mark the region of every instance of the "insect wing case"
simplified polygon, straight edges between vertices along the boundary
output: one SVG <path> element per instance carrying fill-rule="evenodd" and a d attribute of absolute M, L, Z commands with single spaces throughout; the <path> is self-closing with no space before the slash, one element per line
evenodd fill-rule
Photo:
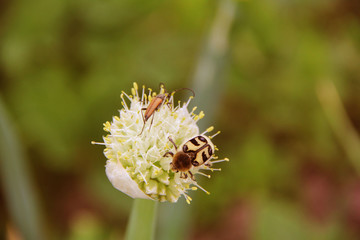
<path fill-rule="evenodd" d="M 194 153 L 194 158 L 193 156 L 192 162 L 194 166 L 198 166 L 201 165 L 207 161 L 210 160 L 214 152 L 214 146 L 209 137 L 202 135 L 198 136 L 196 136 L 185 142 L 180 146 L 180 150 L 184 151 L 186 153 Z"/>

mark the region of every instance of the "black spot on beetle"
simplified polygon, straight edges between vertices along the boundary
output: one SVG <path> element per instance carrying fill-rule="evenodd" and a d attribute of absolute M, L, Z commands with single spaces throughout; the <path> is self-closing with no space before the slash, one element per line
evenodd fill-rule
<path fill-rule="evenodd" d="M 193 145 L 198 146 L 200 145 L 196 140 L 195 138 L 191 139 L 190 141 Z"/>
<path fill-rule="evenodd" d="M 208 160 L 208 156 L 207 158 L 205 151 L 202 152 L 202 156 L 203 162 L 204 162 Z"/>
<path fill-rule="evenodd" d="M 212 156 L 213 154 L 212 148 L 209 146 L 208 151 L 209 155 Z"/>
<path fill-rule="evenodd" d="M 202 136 L 200 136 L 198 137 L 200 141 L 207 143 L 207 140 Z"/>
<path fill-rule="evenodd" d="M 199 166 L 199 163 L 197 161 L 193 161 L 192 164 L 194 166 Z"/>

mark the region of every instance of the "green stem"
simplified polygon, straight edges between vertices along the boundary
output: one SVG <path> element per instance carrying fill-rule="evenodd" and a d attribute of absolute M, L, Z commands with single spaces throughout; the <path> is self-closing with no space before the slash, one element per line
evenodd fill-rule
<path fill-rule="evenodd" d="M 155 218 L 157 206 L 157 202 L 152 200 L 140 199 L 135 199 L 133 205 L 129 221 L 126 232 L 125 240 L 150 240 L 154 239 L 155 225 Z"/>

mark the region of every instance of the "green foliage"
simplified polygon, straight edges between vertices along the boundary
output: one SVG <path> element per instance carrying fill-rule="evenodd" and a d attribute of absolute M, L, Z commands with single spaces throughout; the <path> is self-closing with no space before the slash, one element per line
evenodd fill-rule
<path fill-rule="evenodd" d="M 211 179 L 200 179 L 201 185 L 211 192 L 209 196 L 200 191 L 191 194 L 194 202 L 187 209 L 191 217 L 177 221 L 166 221 L 170 235 L 176 232 L 177 222 L 186 236 L 195 236 L 203 229 L 221 225 L 223 214 L 237 198 L 254 204 L 253 219 L 246 230 L 253 239 L 357 239 L 359 226 L 352 214 L 359 210 L 350 204 L 356 194 L 347 189 L 356 184 L 358 177 L 343 145 L 349 141 L 347 133 L 340 136 L 334 130 L 319 100 L 319 82 L 323 80 L 334 82 L 345 110 L 337 114 L 349 121 L 358 137 L 360 116 L 360 67 L 360 20 L 356 1 L 235 1 L 237 11 L 229 38 L 229 45 L 225 57 L 216 63 L 216 67 L 222 66 L 215 85 L 198 87 L 197 92 L 206 91 L 194 99 L 194 103 L 212 111 L 210 123 L 223 132 L 213 140 L 220 150 L 217 155 L 230 158 L 230 163 L 221 163 L 222 172 L 214 172 Z M 206 47 L 207 39 L 218 7 L 216 2 L 202 0 L 194 1 L 127 0 L 123 1 L 51 1 L 37 0 L 28 3 L 22 1 L 1 3 L 0 76 L 0 91 L 19 130 L 21 139 L 29 157 L 27 162 L 39 187 L 44 216 L 52 223 L 48 232 L 57 239 L 83 239 L 116 238 L 125 232 L 131 199 L 113 188 L 105 177 L 103 148 L 90 145 L 91 140 L 101 141 L 103 132 L 100 126 L 121 108 L 119 97 L 121 90 L 129 89 L 134 81 L 157 90 L 159 82 L 164 82 L 168 90 L 197 85 L 191 82 L 199 56 Z M 321 210 L 321 202 L 330 202 L 320 221 L 313 213 Z M 0 219 L 6 223 L 12 222 L 7 205 Z M 323 179 L 321 185 L 306 184 L 314 179 Z M 8 194 L 3 186 L 1 197 L 7 198 Z M 5 187 L 12 180 L 2 179 Z M 320 203 L 312 208 L 312 201 Z M 176 214 L 165 219 L 177 218 Z M 90 213 L 83 215 L 83 209 Z"/>

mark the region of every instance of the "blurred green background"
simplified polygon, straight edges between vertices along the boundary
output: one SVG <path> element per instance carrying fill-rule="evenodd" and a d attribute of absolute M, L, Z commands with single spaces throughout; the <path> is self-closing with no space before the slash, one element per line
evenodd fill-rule
<path fill-rule="evenodd" d="M 181 198 L 178 204 L 160 204 L 157 239 L 257 239 L 360 239 L 360 140 L 360 2 L 356 0 L 326 0 L 312 1 L 259 0 L 237 1 L 182 0 L 62 1 L 48 0 L 18 1 L 2 0 L 0 4 L 0 99 L 6 110 L 0 110 L 2 127 L 0 207 L 1 235 L 9 239 L 31 239 L 26 236 L 40 236 L 44 239 L 122 239 L 133 200 L 112 187 L 104 172 L 105 158 L 102 153 L 103 147 L 90 145 L 91 140 L 101 141 L 103 135 L 102 124 L 118 113 L 121 106 L 119 96 L 122 90 L 129 92 L 133 81 L 157 90 L 160 81 L 165 83 L 168 91 L 182 87 L 193 87 L 198 94 L 193 103 L 206 113 L 201 131 L 212 125 L 223 132 L 213 140 L 219 149 L 217 155 L 230 158 L 230 163 L 221 163 L 222 172 L 214 172 L 211 179 L 199 179 L 202 186 L 212 193 L 208 196 L 200 191 L 189 193 L 194 201 L 188 207 Z M 213 63 L 206 71 L 214 80 L 209 83 L 202 83 L 198 73 L 201 63 L 212 59 Z M 211 54 L 211 42 L 221 39 L 227 42 L 218 55 Z M 235 14 L 218 12 L 225 1 Z M 34 233 L 27 233 L 24 226 L 34 221 Z M 14 199 L 24 202 L 28 210 L 21 210 Z M 177 214 L 169 216 L 170 207 L 178 209 Z M 19 221 L 14 219 L 14 213 L 18 210 Z M 7 137 L 14 135 L 14 144 Z M 209 73 L 215 68 L 216 74 Z"/>

